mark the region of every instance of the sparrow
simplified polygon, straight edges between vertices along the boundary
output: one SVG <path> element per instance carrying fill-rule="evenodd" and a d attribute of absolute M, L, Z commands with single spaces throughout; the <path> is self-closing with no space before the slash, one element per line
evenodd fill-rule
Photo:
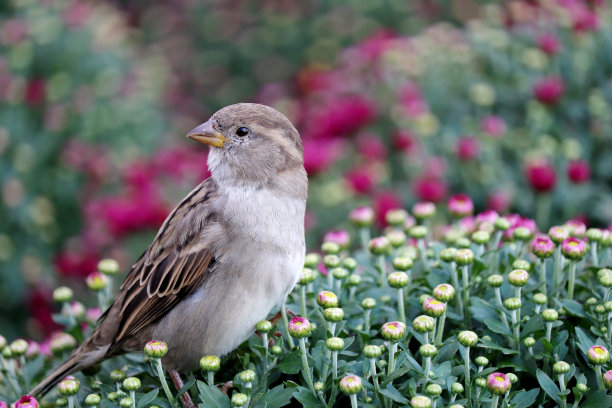
<path fill-rule="evenodd" d="M 211 147 L 207 161 L 211 176 L 189 193 L 168 216 L 151 244 L 132 267 L 113 302 L 103 314 L 93 332 L 68 359 L 32 390 L 32 395 L 45 394 L 67 375 L 85 369 L 113 356 L 142 350 L 149 340 L 161 340 L 167 343 L 169 350 L 161 361 L 175 382 L 180 381 L 179 373 L 196 370 L 203 355 L 223 356 L 237 347 L 253 333 L 257 322 L 266 318 L 273 308 L 283 303 L 297 281 L 304 262 L 305 252 L 304 221 L 308 183 L 303 161 L 303 149 L 299 133 L 285 116 L 271 107 L 250 103 L 240 103 L 222 108 L 207 121 L 189 132 L 188 137 Z"/>

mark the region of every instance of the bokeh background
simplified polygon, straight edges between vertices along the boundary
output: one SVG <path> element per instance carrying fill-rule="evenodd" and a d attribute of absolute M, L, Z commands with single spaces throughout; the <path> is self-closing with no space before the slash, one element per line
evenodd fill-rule
<path fill-rule="evenodd" d="M 426 201 L 443 204 L 451 194 L 469 193 L 479 211 L 488 208 L 535 218 L 542 227 L 579 217 L 590 226 L 608 227 L 612 217 L 612 13 L 604 0 L 518 0 L 501 2 L 466 0 L 348 0 L 337 2 L 318 0 L 107 0 L 7 0 L 0 7 L 0 331 L 8 338 L 24 334 L 41 340 L 55 328 L 51 290 L 61 283 L 84 289 L 84 279 L 104 256 L 117 258 L 124 273 L 148 244 L 170 210 L 190 189 L 207 176 L 205 147 L 185 140 L 185 133 L 223 105 L 244 101 L 264 102 L 284 112 L 298 126 L 304 141 L 306 166 L 310 176 L 308 241 L 312 247 L 356 205 L 373 205 L 381 227 L 387 210 Z"/>

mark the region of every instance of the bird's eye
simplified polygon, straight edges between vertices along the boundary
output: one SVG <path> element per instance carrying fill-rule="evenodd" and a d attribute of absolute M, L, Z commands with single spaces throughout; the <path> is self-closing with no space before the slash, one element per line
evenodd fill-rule
<path fill-rule="evenodd" d="M 240 137 L 244 137 L 248 135 L 250 133 L 250 129 L 245 127 L 240 127 L 236 129 L 236 135 Z"/>

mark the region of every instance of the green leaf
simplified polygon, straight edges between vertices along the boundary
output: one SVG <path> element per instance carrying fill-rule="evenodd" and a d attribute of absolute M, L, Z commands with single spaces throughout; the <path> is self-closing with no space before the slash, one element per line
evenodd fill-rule
<path fill-rule="evenodd" d="M 289 404 L 293 394 L 295 391 L 295 387 L 287 388 L 282 384 L 267 391 L 261 399 L 256 406 L 259 407 L 259 406 L 269 408 L 279 408 L 285 406 Z"/>
<path fill-rule="evenodd" d="M 567 310 L 570 314 L 581 317 L 588 317 L 584 311 L 584 310 L 583 306 L 579 303 L 573 300 L 567 299 L 565 299 L 560 302 L 563 308 Z"/>
<path fill-rule="evenodd" d="M 139 398 L 138 402 L 136 406 L 138 408 L 142 408 L 150 404 L 157 396 L 159 392 L 159 388 L 155 388 L 143 396 Z"/>
<path fill-rule="evenodd" d="M 320 402 L 307 388 L 299 386 L 297 390 L 293 392 L 292 396 L 301 403 L 303 407 L 307 408 L 314 407 L 320 407 Z"/>
<path fill-rule="evenodd" d="M 559 405 L 563 404 L 562 403 L 561 399 L 558 395 L 560 391 L 556 384 L 552 381 L 548 375 L 542 371 L 543 370 L 538 369 L 536 375 L 541 388 Z"/>
<path fill-rule="evenodd" d="M 539 395 L 540 390 L 536 388 L 529 391 L 525 391 L 523 390 L 515 394 L 511 401 L 511 405 L 515 408 L 525 408 L 529 407 L 534 404 L 538 395 Z"/>
<path fill-rule="evenodd" d="M 602 390 L 603 391 L 591 392 L 587 393 L 586 401 L 580 404 L 580 408 L 595 408 L 608 407 L 612 406 L 612 396 L 606 394 L 606 391 Z"/>
<path fill-rule="evenodd" d="M 391 385 L 388 385 L 388 386 L 380 391 L 382 395 L 383 395 L 399 403 L 404 404 L 408 404 L 411 402 L 401 394 L 396 388 Z"/>
<path fill-rule="evenodd" d="M 179 398 L 180 396 L 186 392 L 192 387 L 195 382 L 195 378 L 191 378 L 191 379 L 185 383 L 183 387 L 178 392 L 175 397 L 175 398 Z"/>
<path fill-rule="evenodd" d="M 197 387 L 199 391 L 199 395 L 201 403 L 197 405 L 201 408 L 230 408 L 231 405 L 229 397 L 221 392 L 218 388 L 209 386 L 209 385 L 201 381 L 197 381 Z"/>
<path fill-rule="evenodd" d="M 505 326 L 497 319 L 490 318 L 486 318 L 483 322 L 489 329 L 490 330 L 496 333 L 501 334 L 505 336 L 511 336 L 512 334 L 510 330 L 510 329 Z"/>
<path fill-rule="evenodd" d="M 483 347 L 489 349 L 501 351 L 502 353 L 508 355 L 517 354 L 519 353 L 515 350 L 514 350 L 501 346 L 497 343 L 490 340 L 480 339 L 477 347 L 481 348 Z"/>
<path fill-rule="evenodd" d="M 288 374 L 296 374 L 302 370 L 303 368 L 300 352 L 297 350 L 295 350 L 287 354 L 286 354 L 282 361 L 278 364 L 277 368 L 283 373 Z"/>
<path fill-rule="evenodd" d="M 580 347 L 580 349 L 585 355 L 591 346 L 595 344 L 595 340 L 590 337 L 586 332 L 579 327 L 575 327 L 575 331 L 577 338 L 577 342 Z"/>
<path fill-rule="evenodd" d="M 420 376 L 423 376 L 424 374 L 423 370 L 421 366 L 412 356 L 407 353 L 404 353 L 406 356 L 407 361 L 413 369 L 418 372 Z"/>

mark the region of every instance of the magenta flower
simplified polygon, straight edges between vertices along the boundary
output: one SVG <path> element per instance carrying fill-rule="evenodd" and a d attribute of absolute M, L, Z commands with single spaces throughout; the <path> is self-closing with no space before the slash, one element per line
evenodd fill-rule
<path fill-rule="evenodd" d="M 20 398 L 15 404 L 15 408 L 36 408 L 40 407 L 38 402 L 34 397 L 29 395 L 25 395 Z"/>
<path fill-rule="evenodd" d="M 511 381 L 504 373 L 496 372 L 491 374 L 487 378 L 487 387 L 491 393 L 498 395 L 503 395 L 510 390 L 511 386 Z"/>
<path fill-rule="evenodd" d="M 4 401 L 1 401 L 0 399 L 0 408 L 9 408 L 8 404 Z"/>
<path fill-rule="evenodd" d="M 567 166 L 567 174 L 568 178 L 572 183 L 576 184 L 580 184 L 589 181 L 591 175 L 591 171 L 589 163 L 585 161 L 578 160 L 574 160 L 569 162 Z"/>
<path fill-rule="evenodd" d="M 585 235 L 587 229 L 585 223 L 580 220 L 576 219 L 572 219 L 574 220 L 568 220 L 565 224 L 564 226 L 569 229 L 569 234 L 574 236 L 581 237 Z"/>
<path fill-rule="evenodd" d="M 612 389 L 612 370 L 609 370 L 603 374 L 603 382 L 606 389 Z"/>
<path fill-rule="evenodd" d="M 94 307 L 86 309 L 85 316 L 86 320 L 90 321 L 91 322 L 95 322 L 100 318 L 102 314 L 102 310 L 98 307 Z"/>
<path fill-rule="evenodd" d="M 370 193 L 377 183 L 377 178 L 375 170 L 364 166 L 364 167 L 353 168 L 346 173 L 344 177 L 351 191 L 358 194 L 366 194 Z"/>
<path fill-rule="evenodd" d="M 502 136 L 506 133 L 507 127 L 504 119 L 498 116 L 492 116 L 487 116 L 482 119 L 480 123 L 480 127 L 483 132 L 488 135 L 494 138 L 498 138 Z"/>
<path fill-rule="evenodd" d="M 363 227 L 371 225 L 374 219 L 374 214 L 375 216 L 374 210 L 370 207 L 363 206 L 354 209 L 350 212 L 349 216 L 349 220 L 355 225 L 359 227 Z"/>
<path fill-rule="evenodd" d="M 413 187 L 414 194 L 422 201 L 427 201 L 437 203 L 442 201 L 447 194 L 448 188 L 446 182 L 439 178 L 428 176 L 421 176 L 415 180 Z"/>
<path fill-rule="evenodd" d="M 462 137 L 457 140 L 456 148 L 456 152 L 457 156 L 460 161 L 469 161 L 473 160 L 477 158 L 480 150 L 478 139 L 474 137 Z"/>
<path fill-rule="evenodd" d="M 408 131 L 403 130 L 396 132 L 393 136 L 393 144 L 395 148 L 401 151 L 406 153 L 410 153 L 416 150 L 418 146 L 418 141 L 416 137 L 412 133 Z"/>
<path fill-rule="evenodd" d="M 304 155 L 304 167 L 309 175 L 314 175 L 326 170 L 334 164 L 344 150 L 345 143 L 341 140 L 319 140 L 305 139 L 303 143 Z"/>
<path fill-rule="evenodd" d="M 476 224 L 479 225 L 483 223 L 485 223 L 494 224 L 495 222 L 499 217 L 499 216 L 498 212 L 492 209 L 488 209 L 476 215 L 475 220 Z"/>
<path fill-rule="evenodd" d="M 575 260 L 579 260 L 583 258 L 586 252 L 586 246 L 585 242 L 575 237 L 571 237 L 564 240 L 561 244 L 561 251 L 564 256 L 569 259 Z"/>
<path fill-rule="evenodd" d="M 377 255 L 383 255 L 389 253 L 390 246 L 390 242 L 386 236 L 382 236 L 380 237 L 376 237 L 370 240 L 369 245 L 368 243 L 368 248 L 372 254 Z"/>
<path fill-rule="evenodd" d="M 451 197 L 450 198 L 447 205 L 449 211 L 453 216 L 458 217 L 464 217 L 472 214 L 474 207 L 473 203 L 471 199 L 468 195 L 462 194 L 458 194 Z"/>
<path fill-rule="evenodd" d="M 548 234 L 548 235 L 554 243 L 559 244 L 564 240 L 568 238 L 569 236 L 569 229 L 564 226 L 554 226 L 549 229 Z"/>
<path fill-rule="evenodd" d="M 426 314 L 432 317 L 438 317 L 443 315 L 446 310 L 446 304 L 431 297 L 428 297 L 423 304 L 423 308 Z"/>
<path fill-rule="evenodd" d="M 86 278 L 86 283 L 88 288 L 94 291 L 99 291 L 103 289 L 108 285 L 109 281 L 108 277 L 104 274 L 96 271 L 89 274 Z"/>
<path fill-rule="evenodd" d="M 388 153 L 386 147 L 380 138 L 375 135 L 370 134 L 360 136 L 357 143 L 357 149 L 359 153 L 363 156 L 372 160 L 378 161 L 382 161 L 386 160 Z"/>
<path fill-rule="evenodd" d="M 436 211 L 436 207 L 434 203 L 430 202 L 417 202 L 412 206 L 412 211 L 415 217 L 419 219 L 424 219 L 432 217 Z"/>
<path fill-rule="evenodd" d="M 376 216 L 376 220 L 379 226 L 383 227 L 387 225 L 386 219 L 386 215 L 389 211 L 394 209 L 403 208 L 402 198 L 396 193 L 392 191 L 383 191 L 378 193 L 374 199 L 374 203 L 373 204 Z"/>
<path fill-rule="evenodd" d="M 556 76 L 550 76 L 540 80 L 534 84 L 532 89 L 535 97 L 538 101 L 546 105 L 552 105 L 558 102 L 562 96 L 564 91 L 564 86 L 563 82 L 561 78 Z"/>
<path fill-rule="evenodd" d="M 548 55 L 553 55 L 558 53 L 561 49 L 561 43 L 557 36 L 549 33 L 544 33 L 538 37 L 537 41 L 537 45 L 539 49 Z"/>
<path fill-rule="evenodd" d="M 538 258 L 542 259 L 550 257 L 553 253 L 555 249 L 555 244 L 548 236 L 542 235 L 535 238 L 532 243 L 532 253 L 538 257 Z"/>
<path fill-rule="evenodd" d="M 525 172 L 528 181 L 533 190 L 540 193 L 544 193 L 553 190 L 556 184 L 556 173 L 554 168 L 546 161 L 539 161 L 528 164 Z"/>
<path fill-rule="evenodd" d="M 311 330 L 311 324 L 306 318 L 302 317 L 293 317 L 288 324 L 288 330 L 289 334 L 293 337 L 300 338 L 305 337 L 309 335 Z"/>
<path fill-rule="evenodd" d="M 338 244 L 342 249 L 347 248 L 350 244 L 350 237 L 349 233 L 345 230 L 333 230 L 335 231 L 330 231 L 326 233 L 324 237 L 323 242 L 332 242 Z"/>
<path fill-rule="evenodd" d="M 507 212 L 510 206 L 511 202 L 511 196 L 507 192 L 503 191 L 494 191 L 487 197 L 486 202 L 486 208 L 497 211 L 499 213 L 503 213 Z"/>

